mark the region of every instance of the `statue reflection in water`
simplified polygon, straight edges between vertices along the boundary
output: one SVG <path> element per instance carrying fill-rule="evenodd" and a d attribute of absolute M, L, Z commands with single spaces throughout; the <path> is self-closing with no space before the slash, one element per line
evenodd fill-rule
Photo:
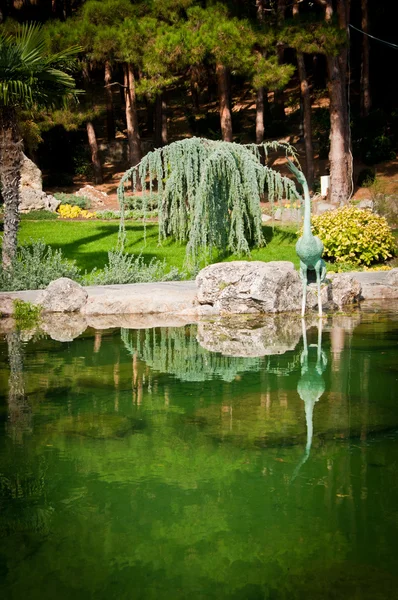
<path fill-rule="evenodd" d="M 301 355 L 301 376 L 297 388 L 300 398 L 304 401 L 307 432 L 307 440 L 304 455 L 295 470 L 292 477 L 292 481 L 295 479 L 300 469 L 309 457 L 312 444 L 313 434 L 313 413 L 315 405 L 325 391 L 325 385 L 323 375 L 327 365 L 326 353 L 322 349 L 322 318 L 318 319 L 318 343 L 308 346 L 307 339 L 307 335 L 305 319 L 302 319 L 303 347 Z M 316 347 L 316 361 L 309 360 L 309 350 Z"/>

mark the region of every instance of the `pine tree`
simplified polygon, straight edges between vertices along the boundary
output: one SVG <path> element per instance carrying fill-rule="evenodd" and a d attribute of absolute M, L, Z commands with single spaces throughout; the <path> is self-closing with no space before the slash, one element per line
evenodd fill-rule
<path fill-rule="evenodd" d="M 230 78 L 231 70 L 235 73 L 254 73 L 256 58 L 253 50 L 257 40 L 255 31 L 249 21 L 230 17 L 225 6 L 218 4 L 204 9 L 197 6 L 188 10 L 188 20 L 186 28 L 186 39 L 190 64 L 199 65 L 206 61 L 214 67 L 217 81 L 219 100 L 219 108 L 222 137 L 223 141 L 232 141 L 233 137 L 232 122 L 232 115 L 230 101 L 231 92 L 230 87 Z"/>
<path fill-rule="evenodd" d="M 298 71 L 300 82 L 300 87 L 303 105 L 303 126 L 306 161 L 306 177 L 309 189 L 311 192 L 313 190 L 314 178 L 314 158 L 312 138 L 311 109 L 311 98 L 305 63 L 304 53 L 298 50 L 297 53 L 297 59 Z M 299 4 L 298 0 L 293 3 L 293 17 L 297 19 L 299 16 Z"/>
<path fill-rule="evenodd" d="M 107 129 L 108 140 L 112 140 L 115 136 L 112 88 L 112 66 L 115 62 L 119 49 L 120 41 L 118 35 L 119 29 L 122 25 L 124 20 L 134 15 L 134 7 L 129 0 L 88 0 L 84 4 L 75 21 L 70 23 L 72 27 L 77 26 L 86 55 L 90 62 L 103 66 L 104 72 L 104 89 L 106 101 Z"/>
<path fill-rule="evenodd" d="M 326 53 L 329 83 L 330 111 L 330 150 L 329 154 L 330 170 L 330 199 L 333 204 L 342 205 L 348 202 L 352 193 L 352 161 L 350 127 L 348 115 L 347 88 L 347 66 L 349 49 L 346 41 L 336 47 L 334 53 Z M 337 0 L 337 13 L 338 27 L 341 33 L 346 34 L 347 30 L 350 11 L 350 0 Z M 325 9 L 325 23 L 333 28 L 333 7 L 332 0 L 317 0 Z"/>
<path fill-rule="evenodd" d="M 349 128 L 345 82 L 346 78 L 345 72 L 342 65 L 346 56 L 343 51 L 346 45 L 346 34 L 344 29 L 340 27 L 332 20 L 333 8 L 328 0 L 319 0 L 325 8 L 326 17 L 323 23 L 316 19 L 311 18 L 302 20 L 298 19 L 296 8 L 294 23 L 287 23 L 282 34 L 286 43 L 291 47 L 296 49 L 301 82 L 302 92 L 305 98 L 304 113 L 305 122 L 304 127 L 307 161 L 311 156 L 311 149 L 309 144 L 311 127 L 310 123 L 311 109 L 308 86 L 304 64 L 299 55 L 320 53 L 326 56 L 329 74 L 333 73 L 333 77 L 329 77 L 330 119 L 331 124 L 330 135 L 330 152 L 329 156 L 331 184 L 331 201 L 336 204 L 346 202 L 350 194 L 351 172 L 349 168 L 351 157 L 349 149 Z M 340 73 L 344 71 L 344 76 Z"/>

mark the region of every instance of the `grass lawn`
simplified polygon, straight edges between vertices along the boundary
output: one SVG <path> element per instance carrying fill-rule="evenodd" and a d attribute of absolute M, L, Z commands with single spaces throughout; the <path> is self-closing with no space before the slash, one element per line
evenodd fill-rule
<path fill-rule="evenodd" d="M 108 251 L 116 247 L 119 223 L 115 221 L 35 221 L 23 220 L 20 225 L 19 238 L 20 243 L 27 243 L 31 239 L 42 239 L 47 244 L 56 249 L 60 248 L 66 258 L 76 261 L 78 267 L 89 272 L 95 267 L 102 268 L 106 264 Z M 185 246 L 170 240 L 164 241 L 162 245 L 158 245 L 158 229 L 157 224 L 146 225 L 146 245 L 144 241 L 144 229 L 142 223 L 126 222 L 127 241 L 126 246 L 126 252 L 137 254 L 141 253 L 147 263 L 154 257 L 162 260 L 166 259 L 168 265 L 182 268 L 185 256 Z M 279 260 L 290 260 L 298 267 L 299 262 L 295 252 L 295 245 L 297 238 L 294 228 L 283 228 L 265 226 L 263 230 L 267 243 L 266 247 L 253 250 L 250 259 L 266 261 Z M 246 257 L 229 256 L 220 260 L 248 259 Z"/>

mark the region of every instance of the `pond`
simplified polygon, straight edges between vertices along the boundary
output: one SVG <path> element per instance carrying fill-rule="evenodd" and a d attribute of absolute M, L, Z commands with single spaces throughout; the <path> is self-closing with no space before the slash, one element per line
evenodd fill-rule
<path fill-rule="evenodd" d="M 397 360 L 398 312 L 375 308 L 347 315 L 330 316 L 321 321 L 280 316 L 256 321 L 213 321 L 173 328 L 88 330 L 72 342 L 60 343 L 42 334 L 6 333 L 0 340 L 0 595 L 7 600 L 170 599 L 292 600 L 297 599 L 392 599 L 398 595 L 398 565 L 396 546 L 398 531 L 398 365 Z"/>

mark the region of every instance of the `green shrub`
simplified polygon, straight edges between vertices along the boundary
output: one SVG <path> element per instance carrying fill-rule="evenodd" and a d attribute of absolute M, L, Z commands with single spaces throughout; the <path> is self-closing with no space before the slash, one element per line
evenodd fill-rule
<path fill-rule="evenodd" d="M 146 212 L 142 210 L 126 210 L 124 213 L 125 220 L 141 220 L 146 216 L 149 220 L 158 216 L 158 210 L 153 210 L 149 212 Z M 103 220 L 111 220 L 120 219 L 120 210 L 105 210 L 101 211 L 96 211 L 96 215 L 98 219 Z"/>
<path fill-rule="evenodd" d="M 154 282 L 180 280 L 182 276 L 176 266 L 168 270 L 166 262 L 154 258 L 146 265 L 141 255 L 136 256 L 123 253 L 119 251 L 110 251 L 108 254 L 108 263 L 102 271 L 94 269 L 85 279 L 85 285 L 105 285 Z"/>
<path fill-rule="evenodd" d="M 20 216 L 21 220 L 54 220 L 58 218 L 58 214 L 47 210 L 34 210 L 27 213 L 21 214 Z"/>
<path fill-rule="evenodd" d="M 101 211 L 96 211 L 96 215 L 97 219 L 104 220 L 115 220 L 120 219 L 120 212 L 118 209 L 117 211 L 111 210 L 103 210 Z M 126 213 L 128 212 L 127 210 Z"/>
<path fill-rule="evenodd" d="M 321 215 L 312 217 L 313 233 L 321 239 L 324 245 L 324 257 L 343 263 L 350 263 L 354 265 L 369 265 L 375 262 L 383 261 L 395 254 L 395 242 L 390 228 L 386 219 L 367 210 L 362 210 L 352 206 L 347 206 L 334 211 L 329 211 Z"/>
<path fill-rule="evenodd" d="M 17 329 L 31 329 L 39 324 L 42 307 L 37 305 L 32 304 L 29 302 L 25 302 L 16 298 L 13 303 L 14 307 L 13 315 L 15 320 Z"/>
<path fill-rule="evenodd" d="M 60 192 L 62 193 L 54 193 L 54 197 L 62 203 L 60 204 L 68 204 L 71 206 L 77 206 L 85 211 L 91 207 L 91 202 L 89 198 L 84 196 L 82 197 L 71 194 Z"/>
<path fill-rule="evenodd" d="M 147 213 L 157 209 L 159 204 L 159 194 L 154 192 L 145 195 L 145 197 L 139 195 L 133 196 L 125 196 L 125 207 L 128 209 L 138 210 L 142 210 L 146 207 Z"/>
<path fill-rule="evenodd" d="M 0 266 L 0 291 L 14 291 L 30 289 L 43 289 L 52 281 L 61 277 L 68 277 L 75 280 L 80 280 L 80 271 L 74 264 L 63 258 L 61 250 L 53 250 L 42 241 L 36 241 L 32 240 L 29 245 L 23 245 L 18 248 L 17 255 L 12 264 L 10 269 L 4 269 Z"/>

